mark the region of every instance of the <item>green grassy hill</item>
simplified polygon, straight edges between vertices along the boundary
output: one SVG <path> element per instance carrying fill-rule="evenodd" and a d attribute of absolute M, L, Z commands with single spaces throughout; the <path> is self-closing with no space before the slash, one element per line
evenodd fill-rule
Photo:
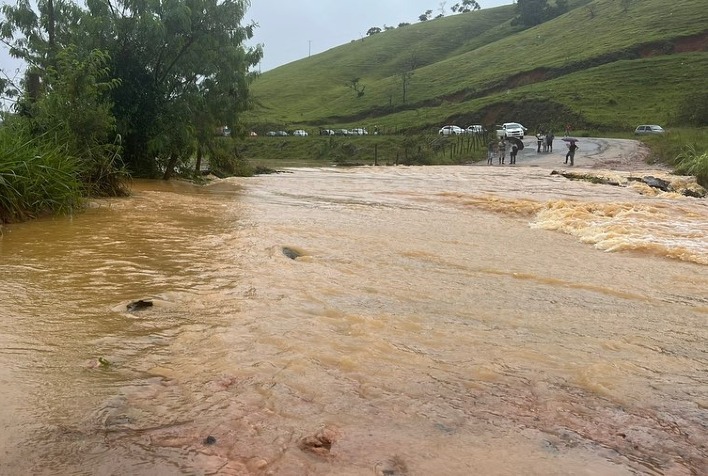
<path fill-rule="evenodd" d="M 661 0 L 635 0 L 625 13 L 618 0 L 575 0 L 567 14 L 528 30 L 512 24 L 514 5 L 446 17 L 386 31 L 264 73 L 253 83 L 253 93 L 259 105 L 248 117 L 251 126 L 260 133 L 273 128 L 366 127 L 392 131 L 431 131 L 448 122 L 464 126 L 473 123 L 493 124 L 515 120 L 533 128 L 570 122 L 579 127 L 609 130 L 628 129 L 641 122 L 661 123 L 668 126 L 686 124 L 684 108 L 698 97 L 707 102 L 708 52 L 708 11 L 703 0 L 668 2 Z M 365 89 L 361 98 L 346 84 L 356 77 Z M 404 102 L 401 75 L 413 67 Z"/>

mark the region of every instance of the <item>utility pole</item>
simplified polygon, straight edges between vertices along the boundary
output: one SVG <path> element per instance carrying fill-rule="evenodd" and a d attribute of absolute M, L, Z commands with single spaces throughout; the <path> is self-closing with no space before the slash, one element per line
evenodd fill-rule
<path fill-rule="evenodd" d="M 311 55 L 311 48 L 312 40 L 308 40 L 308 59 Z"/>

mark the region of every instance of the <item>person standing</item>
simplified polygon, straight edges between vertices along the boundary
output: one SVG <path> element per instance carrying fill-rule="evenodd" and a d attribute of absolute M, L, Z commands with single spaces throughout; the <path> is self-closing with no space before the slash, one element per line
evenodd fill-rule
<path fill-rule="evenodd" d="M 514 144 L 511 145 L 510 154 L 510 164 L 516 164 L 516 160 L 518 151 L 518 145 L 514 143 Z"/>
<path fill-rule="evenodd" d="M 496 151 L 496 142 L 492 140 L 488 144 L 488 162 L 487 160 L 488 165 L 493 165 L 493 159 L 495 155 Z"/>
<path fill-rule="evenodd" d="M 574 164 L 574 156 L 576 151 L 579 147 L 577 145 L 575 141 L 571 141 L 568 146 L 568 151 L 566 155 L 566 158 L 565 163 L 568 164 L 568 160 L 570 160 L 570 165 L 573 166 Z"/>
<path fill-rule="evenodd" d="M 503 138 L 499 140 L 498 147 L 499 155 L 498 159 L 500 165 L 505 163 L 506 149 L 506 144 Z"/>
<path fill-rule="evenodd" d="M 542 132 L 540 131 L 536 134 L 537 142 L 537 153 L 539 153 L 541 152 L 541 148 L 544 141 L 544 136 Z"/>

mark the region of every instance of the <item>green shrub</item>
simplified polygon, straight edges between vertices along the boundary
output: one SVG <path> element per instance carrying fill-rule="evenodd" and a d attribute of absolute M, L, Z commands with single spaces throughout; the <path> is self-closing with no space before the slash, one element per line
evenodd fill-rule
<path fill-rule="evenodd" d="M 248 161 L 241 157 L 238 147 L 237 141 L 230 138 L 219 138 L 221 139 L 209 142 L 209 155 L 208 159 L 211 171 L 215 175 L 220 177 L 233 176 L 242 176 L 246 177 L 253 176 L 255 172 L 254 168 Z"/>
<path fill-rule="evenodd" d="M 693 146 L 689 145 L 675 159 L 675 173 L 682 175 L 691 175 L 696 177 L 698 183 L 708 189 L 708 152 L 704 151 L 702 153 L 697 151 Z"/>
<path fill-rule="evenodd" d="M 61 141 L 50 140 L 45 136 L 32 137 L 27 128 L 16 124 L 6 124 L 0 128 L 0 223 L 20 221 L 36 217 L 40 215 L 61 212 L 68 213 L 80 206 L 83 189 L 79 176 L 80 167 L 77 159 L 68 154 L 65 146 L 59 145 Z"/>

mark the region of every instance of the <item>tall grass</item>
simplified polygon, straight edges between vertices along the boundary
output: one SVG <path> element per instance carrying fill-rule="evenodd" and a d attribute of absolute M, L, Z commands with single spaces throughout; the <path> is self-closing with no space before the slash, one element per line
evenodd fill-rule
<path fill-rule="evenodd" d="M 65 147 L 54 141 L 47 141 L 44 136 L 32 137 L 20 128 L 7 125 L 0 127 L 0 223 L 15 222 L 25 220 L 49 213 L 68 213 L 80 206 L 83 186 L 79 178 L 79 166 L 77 160 L 66 153 Z"/>
<path fill-rule="evenodd" d="M 696 177 L 698 183 L 708 189 L 708 151 L 699 152 L 692 146 L 687 146 L 684 151 L 677 155 L 676 160 L 675 173 L 682 175 L 691 175 Z"/>
<path fill-rule="evenodd" d="M 708 128 L 698 129 L 672 129 L 666 134 L 641 138 L 643 142 L 650 147 L 651 151 L 650 161 L 664 163 L 672 166 L 677 174 L 684 175 L 692 175 L 696 177 L 698 183 L 704 187 L 708 188 Z"/>

